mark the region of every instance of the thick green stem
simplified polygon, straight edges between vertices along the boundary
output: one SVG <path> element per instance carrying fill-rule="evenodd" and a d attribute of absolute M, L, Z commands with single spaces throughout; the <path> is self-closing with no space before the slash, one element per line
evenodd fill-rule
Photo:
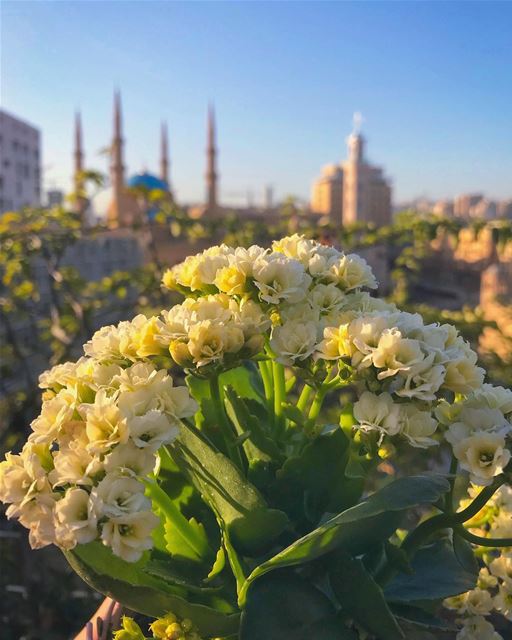
<path fill-rule="evenodd" d="M 512 538 L 487 538 L 479 536 L 473 534 L 467 530 L 461 525 L 457 525 L 453 528 L 459 535 L 467 540 L 473 544 L 485 547 L 512 547 Z"/>
<path fill-rule="evenodd" d="M 327 392 L 327 389 L 321 388 L 317 393 L 313 401 L 309 412 L 308 419 L 314 423 L 318 417 L 319 414 L 322 407 L 323 402 Z"/>
<path fill-rule="evenodd" d="M 258 364 L 263 383 L 265 396 L 270 417 L 273 413 L 274 408 L 274 389 L 272 376 L 271 363 L 268 361 L 260 361 Z"/>
<path fill-rule="evenodd" d="M 467 508 L 454 514 L 455 522 L 460 523 L 465 522 L 475 516 L 487 503 L 492 496 L 506 480 L 505 476 L 503 474 L 496 477 L 493 483 L 487 487 L 484 488 Z"/>
<path fill-rule="evenodd" d="M 229 457 L 242 471 L 244 467 L 239 447 L 236 441 L 236 435 L 230 424 L 224 409 L 224 406 L 220 390 L 218 376 L 213 376 L 209 378 L 209 384 L 210 392 L 219 429 L 220 429 L 225 446 L 226 452 Z"/>
<path fill-rule="evenodd" d="M 504 474 L 496 477 L 493 483 L 489 486 L 484 488 L 467 508 L 459 512 L 448 511 L 437 515 L 424 521 L 406 537 L 401 546 L 409 558 L 413 556 L 416 550 L 436 532 L 446 528 L 450 528 L 458 532 L 461 536 L 477 545 L 494 547 L 503 546 L 512 546 L 512 539 L 503 538 L 493 539 L 476 536 L 467 531 L 461 524 L 469 520 L 481 510 L 496 491 L 506 480 Z M 394 576 L 397 571 L 392 565 L 388 564 L 379 572 L 377 577 L 379 584 L 384 585 Z"/>
<path fill-rule="evenodd" d="M 452 453 L 449 471 L 450 476 L 449 481 L 450 485 L 450 489 L 445 497 L 445 512 L 453 512 L 453 502 L 454 488 L 456 476 L 455 476 L 457 469 L 458 461 Z"/>
<path fill-rule="evenodd" d="M 284 366 L 274 360 L 272 363 L 274 382 L 274 413 L 276 418 L 275 425 L 279 430 L 283 425 L 283 406 L 282 406 L 286 399 L 285 371 Z"/>
<path fill-rule="evenodd" d="M 300 395 L 297 403 L 297 407 L 300 411 L 304 413 L 308 404 L 308 402 L 314 390 L 313 387 L 309 386 L 308 384 L 304 384 L 304 386 Z"/>

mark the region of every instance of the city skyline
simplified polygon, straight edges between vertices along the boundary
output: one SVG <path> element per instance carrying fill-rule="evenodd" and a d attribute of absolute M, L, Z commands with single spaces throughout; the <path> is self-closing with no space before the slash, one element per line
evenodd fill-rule
<path fill-rule="evenodd" d="M 245 201 L 248 189 L 256 200 L 262 199 L 265 185 L 274 185 L 277 199 L 291 193 L 306 199 L 320 166 L 341 160 L 354 111 L 364 112 L 363 131 L 371 146 L 372 153 L 392 179 L 396 203 L 423 195 L 438 200 L 478 189 L 493 198 L 510 198 L 512 117 L 505 107 L 512 95 L 505 73 L 512 63 L 512 46 L 506 36 L 505 17 L 512 14 L 506 3 L 472 3 L 466 10 L 456 3 L 433 6 L 426 3 L 413 7 L 386 3 L 375 5 L 321 3 L 327 9 L 321 16 L 310 2 L 290 6 L 225 4 L 103 3 L 101 13 L 90 4 L 4 2 L 2 26 L 4 67 L 2 89 L 4 109 L 41 127 L 43 138 L 43 166 L 46 190 L 54 186 L 70 189 L 74 110 L 81 109 L 85 144 L 85 166 L 107 172 L 107 160 L 96 153 L 109 144 L 111 133 L 111 94 L 116 84 L 122 90 L 129 175 L 146 168 L 157 172 L 159 131 L 162 118 L 169 124 L 171 180 L 179 201 L 202 201 L 204 194 L 205 113 L 209 99 L 216 103 L 221 201 Z M 279 30 L 295 13 L 301 14 L 300 26 L 288 24 L 295 38 L 279 39 Z M 93 35 L 77 29 L 84 20 L 102 13 Z M 306 35 L 304 24 L 308 24 L 310 46 L 301 52 L 295 40 Z M 324 84 L 333 70 L 341 73 L 339 82 Z M 435 49 L 427 53 L 422 47 L 437 34 Z M 24 27 L 27 35 L 22 44 L 13 37 Z M 397 20 L 402 30 L 401 43 L 394 40 Z M 363 31 L 372 48 L 357 42 Z M 384 33 L 391 43 L 384 50 Z M 415 43 L 408 57 L 403 55 Z"/>

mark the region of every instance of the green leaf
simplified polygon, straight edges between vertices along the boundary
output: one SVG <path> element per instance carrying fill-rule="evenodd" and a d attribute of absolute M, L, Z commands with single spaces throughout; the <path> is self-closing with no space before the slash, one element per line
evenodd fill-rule
<path fill-rule="evenodd" d="M 348 457 L 348 440 L 342 430 L 336 427 L 334 429 L 321 435 L 306 445 L 300 455 L 288 458 L 281 469 L 277 473 L 276 482 L 271 493 L 276 496 L 277 506 L 284 510 L 296 521 L 303 520 L 305 509 L 308 522 L 316 524 L 324 512 L 337 513 L 355 504 L 360 497 L 362 489 L 362 482 L 347 479 L 344 475 L 344 470 Z"/>
<path fill-rule="evenodd" d="M 250 413 L 245 401 L 239 397 L 232 387 L 224 387 L 225 403 L 227 414 L 234 426 L 239 438 L 247 436 L 243 443 L 243 449 L 249 464 L 248 478 L 255 484 L 262 487 L 267 486 L 274 477 L 274 470 L 278 465 L 278 461 L 282 460 L 282 455 L 275 443 L 267 436 L 261 427 L 258 419 Z"/>
<path fill-rule="evenodd" d="M 401 620 L 405 620 L 414 625 L 425 628 L 448 630 L 453 631 L 457 629 L 451 624 L 448 621 L 440 619 L 420 607 L 402 604 L 391 604 L 390 608 L 395 616 Z"/>
<path fill-rule="evenodd" d="M 376 635 L 379 640 L 396 640 L 404 636 L 385 600 L 381 589 L 366 570 L 361 560 L 353 558 L 347 554 L 338 554 L 335 570 L 330 574 L 330 583 L 340 605 L 352 618 L 368 632 Z"/>
<path fill-rule="evenodd" d="M 207 580 L 210 581 L 212 580 L 223 571 L 224 567 L 225 567 L 226 555 L 223 547 L 221 546 L 218 551 L 216 557 L 215 561 L 207 577 Z"/>
<path fill-rule="evenodd" d="M 407 602 L 423 600 L 438 600 L 457 595 L 474 588 L 477 580 L 477 574 L 467 571 L 459 562 L 449 542 L 445 541 L 439 541 L 416 552 L 411 562 L 412 574 L 408 575 L 402 574 L 395 577 L 385 588 L 385 596 L 388 601 L 399 602 Z"/>
<path fill-rule="evenodd" d="M 146 493 L 165 518 L 164 535 L 167 551 L 174 555 L 202 562 L 211 560 L 214 554 L 209 544 L 207 536 L 203 526 L 194 519 L 187 520 L 165 491 L 159 486 L 157 481 L 144 481 L 146 488 Z"/>
<path fill-rule="evenodd" d="M 219 378 L 220 388 L 228 386 L 232 387 L 239 397 L 252 399 L 261 402 L 265 402 L 265 397 L 261 379 L 257 368 L 252 361 L 247 361 L 244 366 L 229 370 L 221 374 Z"/>
<path fill-rule="evenodd" d="M 164 580 L 174 586 L 183 588 L 192 593 L 205 594 L 219 592 L 223 586 L 199 586 L 188 581 L 175 571 L 174 563 L 166 560 L 151 559 L 144 566 L 143 571 L 150 575 Z"/>
<path fill-rule="evenodd" d="M 169 451 L 174 459 L 228 530 L 230 539 L 236 550 L 246 555 L 257 555 L 269 548 L 288 525 L 288 518 L 282 511 L 268 508 L 263 498 L 253 485 L 248 482 L 240 471 L 226 456 L 215 450 L 199 431 L 192 427 L 183 427 L 178 439 Z"/>
<path fill-rule="evenodd" d="M 469 573 L 478 574 L 479 570 L 479 565 L 474 553 L 472 545 L 455 531 L 453 533 L 453 548 L 455 556 L 463 568 Z"/>
<path fill-rule="evenodd" d="M 440 476 L 430 476 L 413 476 L 396 480 L 372 495 L 365 501 L 343 512 L 301 538 L 264 563 L 257 567 L 248 578 L 246 587 L 257 578 L 274 569 L 304 563 L 326 554 L 339 547 L 354 556 L 363 553 L 373 546 L 388 539 L 398 526 L 404 511 L 417 505 L 435 503 L 450 487 L 446 479 Z M 239 596 L 239 602 L 243 605 L 245 593 L 245 588 Z"/>
<path fill-rule="evenodd" d="M 277 572 L 253 584 L 247 595 L 247 605 L 242 613 L 239 640 L 332 640 L 356 640 L 355 634 L 343 626 L 342 622 L 336 619 L 334 606 L 325 595 L 313 586 L 293 573 Z"/>
<path fill-rule="evenodd" d="M 181 617 L 191 618 L 201 634 L 227 636 L 236 633 L 239 625 L 239 615 L 235 613 L 225 613 L 206 605 L 192 602 L 193 598 L 184 588 L 175 587 L 164 581 L 145 573 L 142 569 L 146 563 L 145 559 L 135 563 L 128 563 L 113 555 L 111 551 L 99 542 L 94 542 L 84 545 L 80 545 L 71 551 L 63 552 L 71 566 L 84 581 L 94 589 L 120 602 L 128 608 L 152 617 L 161 617 L 170 611 Z M 230 605 L 224 603 L 225 609 Z"/>

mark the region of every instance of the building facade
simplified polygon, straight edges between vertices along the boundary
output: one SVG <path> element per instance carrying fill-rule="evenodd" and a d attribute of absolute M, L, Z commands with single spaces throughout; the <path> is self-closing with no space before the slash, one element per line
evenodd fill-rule
<path fill-rule="evenodd" d="M 360 133 L 352 133 L 348 139 L 348 159 L 340 165 L 329 165 L 324 168 L 322 175 L 313 185 L 312 191 L 311 208 L 313 212 L 322 215 L 328 215 L 332 225 L 349 224 L 359 222 L 371 223 L 377 226 L 382 226 L 390 223 L 392 216 L 391 187 L 381 168 L 370 164 L 365 157 L 365 139 Z"/>
<path fill-rule="evenodd" d="M 0 110 L 0 213 L 11 210 L 15 210 L 28 206 L 39 206 L 41 198 L 41 135 L 38 129 L 22 120 Z"/>
<path fill-rule="evenodd" d="M 343 171 L 341 167 L 334 164 L 324 166 L 320 179 L 314 182 L 312 189 L 311 205 L 312 211 L 316 214 L 328 217 L 330 223 L 338 226 L 342 224 L 343 204 Z"/>

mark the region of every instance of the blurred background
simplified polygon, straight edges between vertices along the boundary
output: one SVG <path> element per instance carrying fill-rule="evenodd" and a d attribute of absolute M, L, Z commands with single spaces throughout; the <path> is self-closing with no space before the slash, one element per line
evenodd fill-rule
<path fill-rule="evenodd" d="M 421 311 L 429 322 L 453 322 L 478 351 L 492 383 L 512 386 L 512 47 L 510 2 L 166 2 L 148 1 L 16 2 L 5 0 L 1 3 L 0 227 L 0 454 L 18 449 L 40 407 L 39 374 L 49 366 L 79 357 L 83 343 L 101 326 L 170 306 L 178 300 L 160 290 L 161 271 L 212 244 L 267 245 L 275 238 L 295 231 L 365 256 L 380 281 L 379 292 L 405 309 Z M 24 531 L 0 515 L 0 619 L 2 639 L 58 640 L 71 637 L 97 606 L 96 597 L 69 571 L 55 548 L 30 552 Z"/>

